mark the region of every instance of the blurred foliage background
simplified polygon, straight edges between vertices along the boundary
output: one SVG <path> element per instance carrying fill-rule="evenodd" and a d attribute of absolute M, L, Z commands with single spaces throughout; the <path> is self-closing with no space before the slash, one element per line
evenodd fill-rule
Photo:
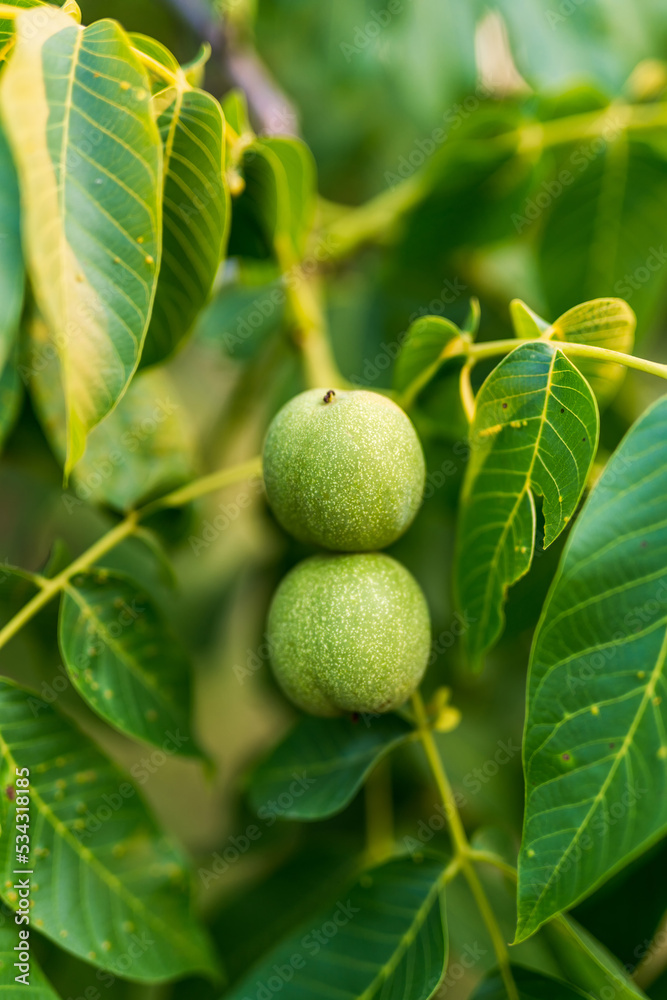
<path fill-rule="evenodd" d="M 510 337 L 508 304 L 517 295 L 550 321 L 575 303 L 601 295 L 622 295 L 637 312 L 640 353 L 666 362 L 665 299 L 667 279 L 667 4 L 658 0 L 511 0 L 215 0 L 81 0 L 86 23 L 107 15 L 160 39 L 183 61 L 193 58 L 204 38 L 214 44 L 205 84 L 219 96 L 233 85 L 246 89 L 253 126 L 259 134 L 301 134 L 314 153 L 319 179 L 318 221 L 333 235 L 346 207 L 379 197 L 378 219 L 352 255 L 334 250 L 319 267 L 336 358 L 344 375 L 371 387 L 388 387 L 400 337 L 417 314 L 437 313 L 462 322 L 472 295 L 482 302 L 481 338 Z M 223 874 L 198 880 L 201 900 L 233 979 L 286 929 L 332 894 L 364 843 L 364 799 L 324 825 L 260 824 L 261 835 L 246 851 L 238 839 L 255 820 L 243 800 L 244 773 L 287 729 L 295 716 L 272 682 L 263 641 L 265 614 L 275 584 L 305 552 L 279 530 L 255 487 L 235 488 L 151 524 L 173 555 L 176 585 L 144 541 L 125 542 L 105 562 L 130 571 L 157 595 L 196 658 L 196 729 L 216 766 L 208 773 L 183 760 L 141 764 L 150 754 L 99 724 L 70 690 L 59 691 L 62 670 L 47 609 L 7 651 L 11 670 L 47 697 L 49 690 L 130 769 L 165 824 L 210 874 L 217 854 L 229 853 Z M 465 427 L 451 371 L 444 368 L 412 414 L 425 441 L 431 493 L 412 529 L 394 548 L 429 594 L 436 652 L 426 686 L 450 685 L 464 718 L 459 729 L 441 738 L 447 768 L 465 798 L 464 819 L 515 855 L 522 810 L 521 754 L 494 768 L 499 742 L 517 748 L 521 738 L 526 668 L 531 635 L 561 549 L 540 554 L 529 576 L 509 596 L 506 631 L 481 680 L 462 675 L 450 579 L 454 518 L 465 459 Z M 203 472 L 258 453 L 268 420 L 284 401 L 304 386 L 300 360 L 281 308 L 261 308 L 280 272 L 260 233 L 248 238 L 256 190 L 249 185 L 236 201 L 230 252 L 213 300 L 184 349 L 170 362 L 156 396 L 172 403 L 173 431 L 156 456 L 155 483 L 177 483 L 192 469 Z M 31 568 L 43 566 L 57 539 L 73 554 L 87 546 L 110 521 L 103 504 L 74 503 L 27 401 L 7 444 L 1 466 L 2 560 Z M 579 918 L 631 966 L 663 914 L 666 849 L 657 847 L 580 908 Z M 44 970 L 64 997 L 85 996 L 91 986 L 110 998 L 216 996 L 204 982 L 152 988 L 99 981 L 93 969 L 40 941 Z M 406 749 L 392 759 L 396 839 L 421 836 L 414 817 L 432 818 L 436 803 L 418 751 Z M 661 386 L 633 372 L 604 414 L 600 463 Z M 487 953 L 447 995 L 464 997 L 493 955 L 463 885 L 451 891 L 453 958 L 466 942 L 478 940 Z M 523 946 L 523 957 L 556 972 L 557 961 L 541 938 Z M 499 882 L 489 886 L 512 934 L 513 903 Z M 628 102 L 636 122 L 662 115 L 666 129 L 658 138 L 629 123 Z M 665 976 L 650 991 L 655 1000 L 667 996 Z"/>

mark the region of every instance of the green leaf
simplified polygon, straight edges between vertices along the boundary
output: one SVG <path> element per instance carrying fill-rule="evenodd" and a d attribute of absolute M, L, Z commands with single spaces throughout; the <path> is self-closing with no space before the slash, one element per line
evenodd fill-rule
<path fill-rule="evenodd" d="M 187 90 L 176 86 L 165 88 L 153 98 L 164 151 L 163 240 L 162 261 L 152 316 L 142 356 L 142 365 L 155 364 L 170 355 L 187 335 L 208 297 L 224 252 L 229 218 L 229 194 L 225 178 L 224 120 L 220 104 L 210 95 L 200 90 Z"/>
<path fill-rule="evenodd" d="M 236 359 L 245 360 L 255 356 L 267 339 L 282 326 L 285 313 L 286 293 L 284 285 L 273 264 L 245 259 L 239 263 L 237 280 L 229 283 L 223 283 L 201 315 L 197 325 L 196 336 L 203 341 L 223 348 L 227 355 Z"/>
<path fill-rule="evenodd" d="M 393 380 L 393 387 L 400 395 L 403 405 L 409 405 L 449 359 L 459 356 L 464 353 L 466 340 L 460 329 L 452 322 L 440 316 L 424 316 L 412 323 L 408 330 L 395 366 Z"/>
<path fill-rule="evenodd" d="M 239 136 L 244 135 L 250 135 L 254 134 L 249 121 L 247 99 L 244 90 L 233 88 L 226 94 L 222 100 L 222 106 L 224 115 L 226 120 Z"/>
<path fill-rule="evenodd" d="M 15 364 L 10 358 L 5 364 L 0 374 L 0 447 L 2 447 L 13 429 L 19 414 L 23 396 L 23 387 Z"/>
<path fill-rule="evenodd" d="M 169 374 L 160 368 L 137 374 L 117 407 L 92 430 L 88 437 L 84 455 L 76 465 L 70 490 L 63 494 L 63 503 L 69 514 L 86 502 L 105 504 L 120 511 L 132 509 L 141 502 L 178 486 L 193 474 L 193 444 L 186 415 Z M 54 357 L 49 363 L 33 367 L 30 381 L 32 398 L 38 415 L 55 455 L 64 461 L 66 445 L 66 413 L 58 360 Z M 38 354 L 49 347 L 49 333 L 40 317 L 33 317 L 30 327 L 32 348 Z"/>
<path fill-rule="evenodd" d="M 52 7 L 24 13 L 17 20 L 17 43 L 0 86 L 0 104 L 20 178 L 23 206 L 23 242 L 37 304 L 50 329 L 62 361 L 67 409 L 67 475 L 83 453 L 87 434 L 118 402 L 137 367 L 152 307 L 160 255 L 160 218 L 161 148 L 151 110 L 148 80 L 123 31 L 114 21 L 102 20 L 83 30 L 62 12 Z"/>
<path fill-rule="evenodd" d="M 534 339 L 542 336 L 550 329 L 550 324 L 527 306 L 521 299 L 513 299 L 509 305 L 510 316 L 517 338 L 524 339 Z"/>
<path fill-rule="evenodd" d="M 511 969 L 514 980 L 517 987 L 519 1000 L 577 1000 L 583 998 L 590 1000 L 595 1000 L 592 994 L 584 993 L 579 989 L 560 980 L 536 971 L 513 965 Z M 470 1000 L 508 1000 L 508 995 L 501 974 L 497 972 L 493 972 L 472 992 Z"/>
<path fill-rule="evenodd" d="M 544 932 L 564 974 L 571 980 L 597 997 L 613 996 L 615 1000 L 646 1000 L 645 995 L 632 981 L 620 963 L 593 937 L 570 916 L 560 915 L 546 925 Z"/>
<path fill-rule="evenodd" d="M 190 733 L 190 667 L 184 651 L 149 597 L 130 578 L 102 569 L 77 575 L 65 586 L 60 607 L 59 640 L 62 656 L 74 686 L 94 711 L 121 732 L 160 747 L 174 733 L 180 733 L 179 753 L 187 756 L 200 755 Z"/>
<path fill-rule="evenodd" d="M 307 145 L 301 139 L 272 137 L 257 140 L 254 146 L 261 151 L 263 155 L 272 154 L 270 162 L 277 175 L 278 197 L 278 213 L 276 225 L 276 238 L 285 234 L 291 239 L 291 250 L 298 260 L 302 257 L 306 246 L 306 240 L 312 224 L 315 208 L 316 186 L 316 172 L 314 158 Z M 275 161 L 279 163 L 282 170 L 278 170 Z"/>
<path fill-rule="evenodd" d="M 31 859 L 33 863 L 31 925 L 70 953 L 117 976 L 143 982 L 158 982 L 196 971 L 215 976 L 218 972 L 206 935 L 191 912 L 189 877 L 181 855 L 157 828 L 138 793 L 122 771 L 101 754 L 94 744 L 49 706 L 11 682 L 0 679 L 0 753 L 2 761 L 1 786 L 14 785 L 17 767 L 30 769 Z M 19 899 L 13 888 L 15 861 L 13 837 L 0 838 L 0 895 L 15 910 Z M 15 817 L 10 798 L 0 795 L 0 824 L 4 828 L 14 824 Z"/>
<path fill-rule="evenodd" d="M 585 344 L 629 354 L 633 350 L 636 319 L 634 312 L 624 300 L 615 298 L 602 298 L 586 302 L 572 308 L 557 319 L 551 328 L 551 337 L 556 340 Z M 621 365 L 602 362 L 581 358 L 577 364 L 601 403 L 605 402 L 615 393 L 627 370 Z"/>
<path fill-rule="evenodd" d="M 524 753 L 527 798 L 519 871 L 519 939 L 524 939 L 554 914 L 569 908 L 667 831 L 667 712 L 665 654 L 667 648 L 665 570 L 667 539 L 663 502 L 667 489 L 667 398 L 663 398 L 636 423 L 612 457 L 583 510 L 565 550 L 534 640 L 531 658 Z"/>
<path fill-rule="evenodd" d="M 16 20 L 13 18 L 6 18 L 0 17 L 0 65 L 6 60 L 13 47 L 15 39 L 15 28 Z M 10 5 L 18 9 L 27 9 L 46 5 L 46 0 L 8 0 Z"/>
<path fill-rule="evenodd" d="M 428 1000 L 436 990 L 445 968 L 447 952 L 443 894 L 443 867 L 441 862 L 429 858 L 417 863 L 413 859 L 399 858 L 361 875 L 356 883 L 342 894 L 335 905 L 321 912 L 267 955 L 227 996 L 227 1000 L 238 1000 L 254 995 L 272 979 L 281 978 L 281 1000 L 332 998 L 332 981 L 340 994 L 360 1000 Z M 284 971 L 277 978 L 276 969 Z"/>
<path fill-rule="evenodd" d="M 20 941 L 19 930 L 26 931 L 26 927 L 18 927 L 14 922 L 14 917 L 0 904 L 0 982 L 3 1000 L 58 1000 L 57 995 L 45 977 L 34 955 L 34 941 L 29 939 L 29 971 L 27 980 L 16 982 L 17 977 L 24 975 L 23 970 L 14 967 L 16 962 L 20 960 L 20 954 L 15 950 Z"/>
<path fill-rule="evenodd" d="M 20 321 L 24 297 L 25 275 L 21 244 L 20 223 L 20 196 L 17 176 L 11 152 L 3 127 L 0 122 L 0 370 L 4 369 L 16 340 Z"/>
<path fill-rule="evenodd" d="M 538 263 L 551 314 L 558 315 L 576 303 L 602 296 L 618 295 L 630 302 L 639 319 L 639 329 L 647 329 L 653 322 L 667 283 L 664 233 L 667 226 L 667 200 L 664 196 L 667 147 L 662 133 L 658 131 L 656 140 L 623 133 L 614 126 L 614 113 L 610 107 L 611 142 L 596 140 L 565 149 L 556 163 L 554 178 L 567 169 L 573 179 L 553 201 L 540 232 Z"/>
<path fill-rule="evenodd" d="M 279 814 L 285 818 L 308 820 L 320 819 L 341 811 L 354 797 L 375 765 L 394 748 L 415 737 L 411 726 L 397 715 L 389 714 L 373 718 L 361 717 L 355 722 L 347 718 L 325 720 L 304 716 L 287 736 L 253 772 L 249 789 L 250 800 L 256 810 L 266 809 L 268 803 L 286 794 L 291 802 Z"/>
<path fill-rule="evenodd" d="M 455 573 L 459 605 L 471 624 L 464 637 L 472 664 L 479 668 L 483 655 L 501 633 L 503 625 L 503 604 L 507 589 L 531 568 L 535 537 L 535 494 L 542 494 L 545 525 L 544 547 L 550 545 L 560 534 L 578 506 L 597 447 L 599 423 L 595 398 L 583 377 L 559 349 L 547 342 L 517 346 L 490 374 L 478 394 L 470 437 L 471 452 L 464 482 L 459 520 Z"/>
<path fill-rule="evenodd" d="M 211 56 L 211 45 L 207 42 L 203 42 L 196 56 L 181 67 L 187 81 L 192 87 L 201 87 L 204 80 L 205 68 Z"/>

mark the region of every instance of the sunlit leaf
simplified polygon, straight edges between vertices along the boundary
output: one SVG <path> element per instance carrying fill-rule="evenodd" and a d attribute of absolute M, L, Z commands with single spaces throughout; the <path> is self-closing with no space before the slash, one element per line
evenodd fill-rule
<path fill-rule="evenodd" d="M 667 490 L 667 399 L 663 398 L 634 425 L 611 459 L 588 500 L 568 542 L 532 648 L 524 748 L 527 801 L 519 869 L 519 940 L 528 936 L 555 913 L 570 908 L 667 830 L 667 710 L 665 664 L 667 633 L 665 562 L 667 547 L 664 507 Z"/>
<path fill-rule="evenodd" d="M 178 732 L 180 743 L 174 752 L 189 756 L 199 754 L 190 730 L 190 668 L 186 655 L 152 600 L 136 583 L 127 577 L 102 569 L 76 575 L 65 587 L 60 607 L 59 641 L 64 663 L 75 687 L 95 712 L 120 731 L 160 747 Z"/>
<path fill-rule="evenodd" d="M 207 937 L 191 911 L 189 879 L 181 854 L 161 835 L 132 782 L 90 742 L 54 709 L 11 682 L 0 679 L 0 722 L 1 788 L 14 787 L 16 768 L 30 770 L 30 807 L 31 855 L 38 875 L 33 875 L 31 897 L 31 925 L 73 955 L 121 977 L 144 982 L 162 981 L 196 971 L 215 976 L 217 970 Z M 15 845 L 12 836 L 0 838 L 0 895 L 10 908 L 16 911 L 19 897 L 14 889 Z M 13 796 L 0 795 L 0 825 L 14 824 Z"/>
<path fill-rule="evenodd" d="M 632 353 L 636 323 L 636 317 L 630 306 L 623 299 L 605 298 L 585 302 L 569 310 L 557 319 L 551 327 L 551 337 L 556 340 L 585 344 L 625 353 Z M 623 366 L 578 357 L 577 365 L 590 384 L 599 401 L 604 402 L 614 394 L 625 373 Z"/>
<path fill-rule="evenodd" d="M 341 894 L 337 903 L 316 915 L 265 957 L 228 995 L 228 1000 L 237 1000 L 256 995 L 258 988 L 276 975 L 275 970 L 286 968 L 290 974 L 282 979 L 281 1000 L 331 998 L 331 983 L 335 982 L 336 990 L 353 1000 L 428 1000 L 436 990 L 445 968 L 447 949 L 443 894 L 443 865 L 428 858 L 420 862 L 401 857 L 363 874 L 353 886 Z M 325 945 L 318 945 L 318 936 L 323 928 L 336 927 Z"/>
<path fill-rule="evenodd" d="M 220 104 L 210 95 L 202 91 L 173 86 L 160 91 L 154 98 L 159 130 L 164 149 L 163 241 L 162 261 L 152 316 L 142 356 L 142 365 L 153 364 L 162 360 L 174 350 L 188 333 L 208 297 L 223 254 L 228 229 L 229 199 L 225 171 L 224 121 Z"/>
<path fill-rule="evenodd" d="M 281 798 L 281 816 L 294 819 L 319 819 L 340 811 L 351 801 L 374 766 L 389 752 L 414 736 L 414 729 L 398 716 L 390 714 L 376 717 L 360 717 L 356 722 L 345 718 L 326 720 L 304 717 L 253 773 L 249 788 L 251 802 L 261 815 L 270 802 Z"/>
<path fill-rule="evenodd" d="M 515 299 L 510 302 L 510 317 L 517 337 L 521 339 L 534 339 L 540 337 L 549 329 L 550 325 L 546 320 L 544 320 L 520 299 Z"/>
<path fill-rule="evenodd" d="M 13 18 L 0 17 L 0 64 L 7 59 L 15 40 L 15 28 L 16 20 Z M 46 6 L 46 0 L 9 0 L 10 6 L 20 9 L 27 9 L 42 6 Z"/>
<path fill-rule="evenodd" d="M 455 575 L 459 604 L 471 625 L 464 636 L 472 666 L 479 666 L 485 651 L 494 643 L 502 629 L 505 592 L 530 569 L 535 543 L 535 494 L 542 495 L 545 524 L 545 548 L 558 537 L 577 508 L 597 446 L 599 420 L 595 400 L 585 380 L 560 350 L 547 342 L 521 345 L 508 355 L 487 378 L 477 397 L 474 421 L 470 433 L 470 457 L 465 478 L 459 518 Z"/>
<path fill-rule="evenodd" d="M 105 19 L 83 30 L 57 8 L 48 8 L 23 12 L 17 20 L 17 42 L 0 87 L 0 102 L 21 185 L 23 208 L 23 240 L 37 304 L 50 329 L 62 361 L 67 409 L 68 439 L 66 473 L 71 470 L 84 451 L 87 433 L 117 404 L 137 366 L 151 310 L 159 266 L 161 147 L 151 111 L 147 78 L 120 26 Z"/>

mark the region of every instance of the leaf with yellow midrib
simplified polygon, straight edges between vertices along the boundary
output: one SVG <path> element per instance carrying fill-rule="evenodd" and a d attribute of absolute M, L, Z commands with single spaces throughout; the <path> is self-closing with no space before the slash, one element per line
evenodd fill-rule
<path fill-rule="evenodd" d="M 24 11 L 16 20 L 16 44 L 0 86 L 0 104 L 21 184 L 23 207 L 22 231 L 28 269 L 37 304 L 49 327 L 62 363 L 67 405 L 68 441 L 66 467 L 67 474 L 84 452 L 87 433 L 118 403 L 138 364 L 152 308 L 160 260 L 161 143 L 151 111 L 149 82 L 122 29 L 114 21 L 102 20 L 84 30 L 58 8 L 41 8 Z"/>

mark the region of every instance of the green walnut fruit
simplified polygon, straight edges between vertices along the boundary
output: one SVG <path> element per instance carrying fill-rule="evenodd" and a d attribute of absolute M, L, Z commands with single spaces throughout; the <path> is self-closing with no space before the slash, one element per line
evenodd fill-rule
<path fill-rule="evenodd" d="M 274 673 L 285 694 L 299 707 L 316 716 L 336 716 L 343 712 L 380 713 L 394 709 L 406 701 L 421 681 L 429 656 L 431 636 L 429 614 L 423 591 L 410 573 L 397 561 L 382 553 L 320 554 L 299 563 L 282 581 L 275 594 L 269 614 L 268 640 Z"/>
<path fill-rule="evenodd" d="M 280 410 L 269 427 L 264 448 L 263 469 L 268 499 L 280 524 L 300 541 L 339 551 L 364 551 L 384 548 L 398 538 L 412 522 L 421 503 L 425 478 L 425 464 L 422 449 L 414 427 L 404 411 L 387 398 L 374 392 L 315 389 L 296 396 Z"/>

